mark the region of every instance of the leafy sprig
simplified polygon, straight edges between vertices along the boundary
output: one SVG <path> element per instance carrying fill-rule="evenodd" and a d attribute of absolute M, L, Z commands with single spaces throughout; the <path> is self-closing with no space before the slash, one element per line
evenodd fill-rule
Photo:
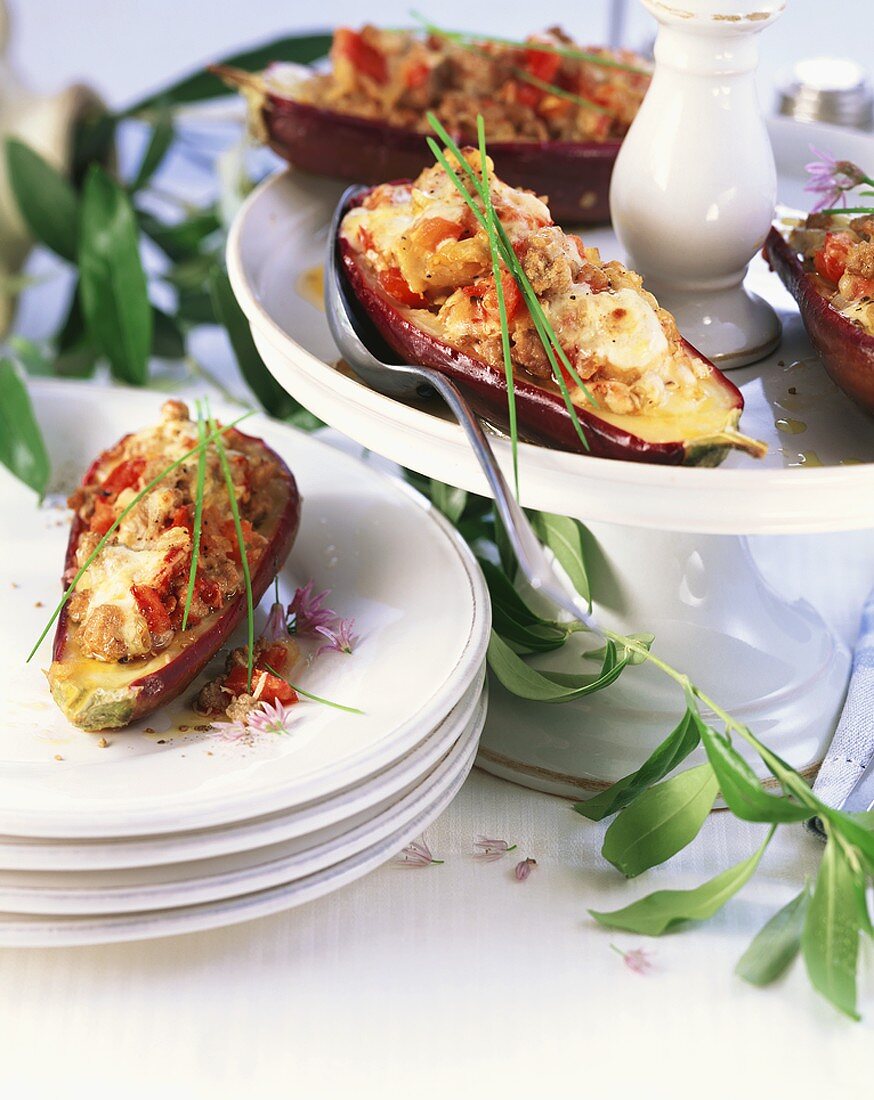
<path fill-rule="evenodd" d="M 631 667 L 648 662 L 675 682 L 685 710 L 676 726 L 637 769 L 606 790 L 573 808 L 594 822 L 612 818 L 601 851 L 623 874 L 633 877 L 668 860 L 697 837 L 718 793 L 736 818 L 770 826 L 761 847 L 749 857 L 690 890 L 658 890 L 617 911 L 592 913 L 600 925 L 655 936 L 711 918 L 752 878 L 777 827 L 799 825 L 815 816 L 822 820 L 828 839 L 815 890 L 767 922 L 738 965 L 739 976 L 758 985 L 775 980 L 801 952 L 813 986 L 841 1011 L 855 1019 L 859 936 L 872 933 L 865 896 L 874 876 L 874 822 L 867 816 L 846 814 L 822 802 L 801 775 L 698 686 L 652 651 L 652 635 L 625 635 L 605 629 L 608 645 L 583 653 L 602 662 L 597 674 L 544 672 L 531 666 L 525 656 L 559 649 L 583 628 L 581 624 L 553 621 L 534 609 L 519 581 L 513 559 L 499 551 L 500 525 L 493 510 L 468 494 L 456 523 L 480 555 L 493 606 L 493 634 L 489 650 L 490 669 L 507 690 L 520 697 L 556 704 L 606 687 Z M 590 591 L 584 555 L 589 533 L 577 520 L 555 525 L 559 517 L 533 512 L 531 521 L 565 554 L 562 563 L 581 594 Z M 767 791 L 734 742 L 747 744 L 776 783 L 777 793 Z M 677 770 L 699 745 L 705 750 L 706 762 L 685 770 Z M 429 493 L 427 479 L 413 478 L 415 484 Z M 435 482 L 433 493 L 439 499 L 444 488 Z M 567 537 L 572 523 L 577 537 Z"/>

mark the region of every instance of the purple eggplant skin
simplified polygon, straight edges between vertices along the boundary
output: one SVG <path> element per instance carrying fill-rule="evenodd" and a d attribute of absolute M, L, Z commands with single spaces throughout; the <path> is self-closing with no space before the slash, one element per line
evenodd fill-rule
<path fill-rule="evenodd" d="M 144 662 L 133 662 L 126 666 L 107 665 L 113 672 L 114 683 L 110 691 L 94 685 L 94 671 L 99 662 L 84 660 L 89 674 L 82 679 L 77 676 L 77 665 L 83 667 L 83 659 L 73 654 L 76 625 L 69 620 L 66 604 L 60 613 L 53 645 L 53 662 L 48 674 L 53 697 L 72 723 L 90 731 L 118 728 L 145 717 L 183 692 L 225 643 L 246 615 L 247 604 L 245 587 L 221 608 L 173 639 L 166 653 Z M 251 575 L 254 604 L 258 604 L 291 551 L 300 524 L 301 498 L 294 476 L 279 456 L 262 441 L 250 436 L 242 436 L 251 444 L 257 444 L 278 467 L 272 486 L 276 499 L 275 516 L 260 531 L 268 540 Z M 65 560 L 65 571 L 75 567 L 77 546 L 86 528 L 77 513 L 72 523 Z M 117 668 L 130 670 L 130 679 L 120 684 Z M 140 676 L 143 665 L 155 665 Z"/>
<path fill-rule="evenodd" d="M 762 255 L 795 299 L 809 337 L 831 378 L 844 392 L 869 413 L 874 413 L 874 337 L 830 305 L 829 299 L 818 288 L 816 276 L 805 270 L 801 258 L 776 227 L 772 227 L 765 242 Z"/>
<path fill-rule="evenodd" d="M 520 437 L 559 449 L 600 457 L 672 465 L 718 465 L 731 445 L 740 446 L 759 456 L 763 451 L 761 446 L 738 435 L 733 443 L 727 442 L 740 417 L 744 400 L 739 390 L 688 343 L 685 348 L 711 366 L 711 380 L 726 405 L 726 434 L 690 441 L 651 442 L 600 418 L 594 410 L 575 407 L 588 447 L 581 441 L 561 395 L 517 372 L 513 380 Z M 359 303 L 386 342 L 402 357 L 402 361 L 431 366 L 461 385 L 477 414 L 503 428 L 508 428 L 507 382 L 504 370 L 444 342 L 411 322 L 374 284 L 349 243 L 341 236 L 339 243 L 344 272 Z M 363 192 L 353 200 L 356 205 L 363 200 Z"/>
<path fill-rule="evenodd" d="M 373 120 L 333 111 L 268 92 L 261 107 L 261 119 L 269 146 L 281 157 L 303 171 L 374 185 L 391 179 L 414 178 L 434 161 L 426 143 L 426 134 Z M 509 185 L 548 195 L 550 209 L 556 221 L 575 224 L 596 224 L 609 222 L 609 184 L 621 141 L 547 142 L 523 141 L 489 142 L 488 151 L 494 162 L 496 174 Z M 455 134 L 458 144 L 476 144 L 476 136 Z"/>

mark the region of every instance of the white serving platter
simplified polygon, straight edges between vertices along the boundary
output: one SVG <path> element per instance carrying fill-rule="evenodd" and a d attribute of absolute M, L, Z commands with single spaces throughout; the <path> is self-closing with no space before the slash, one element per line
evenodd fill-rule
<path fill-rule="evenodd" d="M 0 872 L 0 913 L 94 916 L 98 914 L 132 912 L 180 907 L 228 898 L 296 881 L 367 850 L 419 817 L 470 766 L 485 719 L 488 690 L 481 689 L 475 708 L 441 761 L 432 770 L 407 785 L 401 792 L 384 799 L 344 821 L 304 836 L 232 855 L 165 866 L 98 872 Z"/>
<path fill-rule="evenodd" d="M 355 618 L 361 638 L 354 655 L 326 654 L 308 672 L 305 687 L 318 695 L 364 709 L 361 716 L 314 704 L 302 707 L 291 736 L 259 738 L 252 744 L 226 740 L 214 731 L 198 732 L 188 695 L 129 729 L 99 738 L 71 727 L 52 703 L 42 671 L 51 655 L 48 639 L 29 666 L 23 661 L 59 595 L 59 579 L 67 536 L 67 512 L 52 502 L 39 509 L 32 494 L 4 470 L 0 470 L 1 514 L 14 518 L 0 543 L 0 695 L 4 702 L 3 736 L 0 740 L 0 834 L 52 838 L 140 835 L 202 828 L 286 809 L 335 792 L 389 766 L 424 739 L 461 699 L 483 664 L 491 619 L 488 598 L 479 569 L 462 539 L 416 492 L 311 437 L 265 418 L 251 417 L 246 430 L 265 439 L 282 454 L 297 476 L 304 500 L 301 529 L 291 558 L 280 578 L 284 593 L 309 579 L 330 590 L 337 611 Z M 38 382 L 31 387 L 36 413 L 48 442 L 54 469 L 53 499 L 69 490 L 95 456 L 124 432 L 156 420 L 161 395 L 66 382 Z"/>
<path fill-rule="evenodd" d="M 151 868 L 230 855 L 306 837 L 339 825 L 348 827 L 349 820 L 401 796 L 435 768 L 471 721 L 481 701 L 485 676 L 484 666 L 462 699 L 435 731 L 391 767 L 349 788 L 294 809 L 213 828 L 147 836 L 69 840 L 20 837 L 0 837 L 0 876 L 4 872 L 99 872 L 146 867 Z"/>
<path fill-rule="evenodd" d="M 870 501 L 874 492 L 874 431 L 871 420 L 829 380 L 810 346 L 793 300 L 759 257 L 751 265 L 748 286 L 776 306 L 784 327 L 781 347 L 766 360 L 731 373 L 747 402 L 741 429 L 769 444 L 769 454 L 761 461 L 734 452 L 719 469 L 680 468 L 593 458 L 525 444 L 520 446 L 521 496 L 525 506 L 651 529 L 723 534 L 784 533 L 861 529 L 874 526 Z M 435 406 L 412 405 L 378 394 L 336 366 L 338 358 L 319 299 L 318 272 L 324 261 L 328 223 L 343 186 L 289 170 L 274 175 L 252 193 L 234 223 L 228 245 L 228 269 L 235 292 L 266 363 L 283 386 L 326 422 L 382 455 L 422 473 L 483 494 L 488 493 L 480 469 L 460 429 Z M 803 164 L 810 159 L 810 143 L 841 151 L 848 140 L 845 131 L 778 120 L 770 126 L 780 173 L 780 201 L 797 206 L 803 202 Z M 621 255 L 614 233 L 609 227 L 583 230 L 585 243 L 599 246 L 606 257 Z M 874 136 L 850 135 L 860 161 L 874 161 Z M 495 447 L 508 475 L 511 469 L 509 442 L 496 439 Z M 790 420 L 796 434 L 783 431 Z"/>

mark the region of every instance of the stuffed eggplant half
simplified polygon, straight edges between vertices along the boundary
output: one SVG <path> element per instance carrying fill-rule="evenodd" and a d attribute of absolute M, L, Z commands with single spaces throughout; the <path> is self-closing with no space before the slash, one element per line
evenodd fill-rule
<path fill-rule="evenodd" d="M 636 114 L 650 81 L 648 62 L 634 53 L 596 48 L 576 52 L 573 41 L 557 27 L 517 45 L 489 41 L 464 43 L 441 35 L 384 30 L 369 25 L 358 31 L 340 27 L 334 33 L 329 72 L 312 72 L 280 63 L 257 75 L 224 68 L 214 70 L 248 96 L 252 131 L 289 162 L 309 172 L 370 183 L 416 175 L 431 160 L 423 136 L 430 130 L 424 116 L 431 110 L 458 141 L 475 140 L 477 113 L 483 115 L 497 169 L 509 183 L 549 194 L 554 217 L 579 224 L 609 220 L 608 191 L 612 168 L 622 140 Z M 555 50 L 568 50 L 604 60 L 602 64 Z"/>
<path fill-rule="evenodd" d="M 520 438 L 603 457 L 674 464 L 716 465 L 732 446 L 761 457 L 766 447 L 737 432 L 744 401 L 738 389 L 681 337 L 672 318 L 643 287 L 641 277 L 616 261 L 603 262 L 597 250 L 555 225 L 544 201 L 528 191 L 511 188 L 496 177 L 489 157 L 485 159 L 493 212 L 507 236 L 525 278 L 499 267 Z M 413 181 L 385 184 L 358 195 L 341 220 L 337 245 L 346 277 L 362 310 L 400 359 L 439 369 L 462 386 L 479 413 L 502 428 L 510 422 L 503 328 L 489 235 L 444 167 L 437 163 Z M 483 176 L 479 152 L 469 148 L 460 153 L 481 185 Z M 556 342 L 543 340 L 544 317 Z M 447 151 L 449 167 L 459 162 Z"/>
<path fill-rule="evenodd" d="M 223 465 L 214 442 L 202 447 L 203 462 L 195 452 L 170 471 L 175 462 L 198 447 L 199 430 L 181 401 L 166 402 L 159 425 L 126 436 L 94 462 L 69 502 L 74 514 L 65 563 L 64 586 L 68 586 L 88 562 L 59 617 L 48 680 L 55 701 L 70 721 L 87 730 L 117 728 L 143 717 L 180 694 L 202 670 L 246 614 L 247 598 L 239 537 Z M 301 502 L 294 478 L 279 456 L 263 443 L 232 428 L 221 436 L 236 503 L 255 603 L 259 600 L 288 556 L 298 528 Z M 196 518 L 200 518 L 198 556 L 193 586 L 190 582 Z M 166 475 L 130 509 L 142 490 L 166 470 Z M 128 507 L 117 528 L 99 545 Z"/>
<path fill-rule="evenodd" d="M 813 213 L 786 235 L 776 227 L 772 227 L 764 247 L 764 257 L 795 298 L 810 339 L 835 383 L 868 412 L 874 412 L 874 213 L 857 217 L 841 214 Z"/>

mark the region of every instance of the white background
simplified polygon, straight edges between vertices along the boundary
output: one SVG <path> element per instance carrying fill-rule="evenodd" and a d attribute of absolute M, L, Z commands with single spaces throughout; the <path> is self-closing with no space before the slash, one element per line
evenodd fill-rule
<path fill-rule="evenodd" d="M 319 904 L 233 929 L 141 944 L 48 952 L 0 952 L 0 1090 L 12 1100 L 31 1096 L 312 1098 L 626 1096 L 666 1098 L 786 1095 L 797 1099 L 868 1089 L 874 1009 L 870 975 L 862 999 L 868 1022 L 850 1025 L 812 995 L 799 969 L 774 989 L 758 993 L 733 978 L 732 966 L 753 933 L 816 867 L 817 844 L 803 836 L 777 839 L 754 886 L 705 927 L 650 943 L 656 969 L 646 977 L 631 973 L 609 945 L 636 946 L 635 939 L 593 928 L 585 909 L 613 907 L 659 886 L 688 886 L 752 852 L 759 830 L 715 817 L 691 849 L 638 883 L 624 884 L 598 855 L 603 828 L 575 816 L 564 801 L 527 792 L 476 774 L 428 837 L 445 866 L 418 870 L 388 867 Z M 336 22 L 359 22 L 363 10 L 387 24 L 404 22 L 408 3 L 278 3 L 274 0 L 17 0 L 14 54 L 18 69 L 44 91 L 83 77 L 117 106 L 206 58 L 281 33 Z M 830 51 L 871 63 L 871 0 L 790 0 L 788 13 L 762 40 L 765 103 L 777 69 L 792 59 Z M 515 35 L 558 20 L 583 40 L 600 41 L 607 31 L 604 3 L 489 4 L 443 0 L 426 11 L 443 24 Z M 506 837 L 539 862 L 527 883 L 513 881 L 510 862 L 479 866 L 470 855 L 479 832 Z M 632 9 L 630 39 L 637 46 L 649 32 L 648 20 Z"/>

